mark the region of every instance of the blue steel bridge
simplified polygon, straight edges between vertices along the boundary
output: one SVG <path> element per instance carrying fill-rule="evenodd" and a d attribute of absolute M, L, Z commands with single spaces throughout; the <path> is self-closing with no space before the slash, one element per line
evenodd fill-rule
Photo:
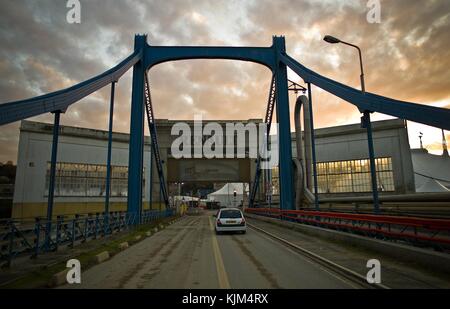
<path fill-rule="evenodd" d="M 105 72 L 71 87 L 30 99 L 0 104 L 0 126 L 46 113 L 54 114 L 53 136 L 47 211 L 46 218 L 37 218 L 34 225 L 27 226 L 11 219 L 4 223 L 0 232 L 2 237 L 2 259 L 8 265 L 21 256 L 38 257 L 68 245 L 72 247 L 79 242 L 108 236 L 117 231 L 127 230 L 165 218 L 170 221 L 175 215 L 171 207 L 159 150 L 154 111 L 148 72 L 153 66 L 170 61 L 197 59 L 224 59 L 254 62 L 262 65 L 272 72 L 268 101 L 260 108 L 266 112 L 264 120 L 269 131 L 275 112 L 279 123 L 278 136 L 280 195 L 279 207 L 267 209 L 256 197 L 261 175 L 261 157 L 257 161 L 257 166 L 247 208 L 249 232 L 243 239 L 238 236 L 216 237 L 210 230 L 214 220 L 210 213 L 178 219 L 164 230 L 127 250 L 135 250 L 126 256 L 131 261 L 116 275 L 124 279 L 116 287 L 159 287 L 180 287 L 162 275 L 165 271 L 171 273 L 179 261 L 177 255 L 187 255 L 192 263 L 189 269 L 178 270 L 174 277 L 186 287 L 209 285 L 223 288 L 260 286 L 256 282 L 263 282 L 260 287 L 308 287 L 308 282 L 295 280 L 296 276 L 308 276 L 312 287 L 343 287 L 361 284 L 362 277 L 351 270 L 352 265 L 340 266 L 333 262 L 332 250 L 341 250 L 329 244 L 329 252 L 315 252 L 316 246 L 309 247 L 313 242 L 325 243 L 329 233 L 334 233 L 345 242 L 345 234 L 361 237 L 354 241 L 360 245 L 365 241 L 375 247 L 369 240 L 373 238 L 427 246 L 445 252 L 450 245 L 450 220 L 413 217 L 400 217 L 379 213 L 383 200 L 378 197 L 375 173 L 375 159 L 372 137 L 371 113 L 376 112 L 450 131 L 450 110 L 411 102 L 400 101 L 353 88 L 312 71 L 287 54 L 284 37 L 274 36 L 272 46 L 264 47 L 156 46 L 149 45 L 146 35 L 136 35 L 133 53 L 116 66 Z M 127 209 L 124 213 L 110 212 L 109 194 L 106 194 L 104 212 L 93 217 L 78 215 L 71 219 L 54 218 L 53 209 L 60 119 L 72 104 L 105 87 L 111 87 L 106 186 L 106 193 L 111 191 L 111 153 L 115 87 L 123 74 L 133 69 L 130 127 Z M 322 211 L 317 185 L 313 113 L 313 85 L 322 89 L 355 106 L 362 114 L 362 126 L 367 131 L 368 153 L 374 186 L 370 202 L 373 206 L 373 214 L 342 213 Z M 304 81 L 306 94 L 298 103 L 309 106 L 311 134 L 308 138 L 312 146 L 314 191 L 305 202 L 311 205 L 310 210 L 298 210 L 294 182 L 295 175 L 291 145 L 291 129 L 288 91 L 291 87 L 287 75 L 288 67 Z M 144 128 L 145 123 L 150 130 L 152 154 L 159 180 L 161 194 L 166 207 L 164 211 L 143 211 L 142 196 Z M 86 287 L 98 287 L 102 278 L 116 269 L 124 257 L 118 256 L 88 271 Z M 322 273 L 316 264 L 338 272 L 344 281 Z M 248 282 L 238 279 L 238 273 L 248 271 L 253 279 Z M 296 235 L 294 230 L 284 231 L 275 221 L 302 231 L 302 235 Z M 147 278 L 131 265 L 140 265 L 151 273 Z M 442 286 L 449 283 L 444 280 L 432 279 L 429 284 Z M 267 256 L 282 261 L 273 265 L 262 252 L 273 252 Z M 160 261 L 158 255 L 165 253 L 171 268 Z M 378 244 L 380 252 L 390 252 L 388 242 L 384 245 Z M 239 270 L 230 270 L 243 261 L 248 261 L 252 266 L 241 265 Z M 212 278 L 195 263 L 199 263 L 214 274 Z M 406 282 L 412 286 L 421 280 L 410 277 Z M 143 260 L 146 252 L 151 252 L 155 259 Z M 434 257 L 435 261 L 446 261 L 444 257 Z M 422 256 L 419 262 L 423 263 L 427 258 Z M 317 228 L 315 232 L 302 229 Z M 306 260 L 314 260 L 312 267 Z M 294 272 L 291 267 L 299 264 Z M 205 241 L 198 242 L 199 237 Z"/>

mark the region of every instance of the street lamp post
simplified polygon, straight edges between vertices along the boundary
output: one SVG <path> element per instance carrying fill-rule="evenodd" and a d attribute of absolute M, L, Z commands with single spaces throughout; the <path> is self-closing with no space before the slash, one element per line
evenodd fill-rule
<path fill-rule="evenodd" d="M 367 131 L 369 152 L 370 166 L 372 187 L 374 208 L 374 213 L 379 213 L 379 205 L 378 188 L 376 174 L 376 168 L 374 150 L 373 142 L 372 129 L 370 117 L 370 111 L 364 109 L 361 119 L 361 124 L 364 129 L 365 127 Z M 362 57 L 361 49 L 357 46 L 353 44 L 344 41 L 329 35 L 324 36 L 324 41 L 325 41 L 331 44 L 336 44 L 341 43 L 353 47 L 357 49 L 359 54 L 361 75 L 360 76 L 362 93 L 365 94 L 365 85 L 363 64 Z"/>

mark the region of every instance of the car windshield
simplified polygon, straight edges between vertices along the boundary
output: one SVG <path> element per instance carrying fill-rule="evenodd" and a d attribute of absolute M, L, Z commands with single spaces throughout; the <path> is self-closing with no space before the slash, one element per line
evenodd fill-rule
<path fill-rule="evenodd" d="M 220 216 L 220 218 L 241 218 L 242 216 L 240 211 L 238 210 L 222 210 Z"/>

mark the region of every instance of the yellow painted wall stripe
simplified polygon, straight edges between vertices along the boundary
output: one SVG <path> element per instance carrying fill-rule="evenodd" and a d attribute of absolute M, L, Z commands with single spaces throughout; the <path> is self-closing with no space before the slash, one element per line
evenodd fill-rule
<path fill-rule="evenodd" d="M 214 255 L 216 267 L 219 283 L 219 287 L 222 289 L 229 289 L 231 288 L 225 268 L 220 250 L 217 239 L 215 233 L 212 233 L 212 244 Z M 212 232 L 215 232 L 215 230 L 210 217 L 208 217 L 210 228 Z"/>

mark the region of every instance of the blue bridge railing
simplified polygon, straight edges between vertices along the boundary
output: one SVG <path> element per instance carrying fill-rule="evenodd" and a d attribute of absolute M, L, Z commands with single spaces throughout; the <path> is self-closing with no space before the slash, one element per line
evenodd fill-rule
<path fill-rule="evenodd" d="M 139 217 L 136 213 L 120 212 L 111 212 L 108 216 L 102 213 L 81 215 L 76 215 L 69 218 L 64 216 L 59 216 L 49 224 L 47 220 L 43 218 L 35 218 L 34 222 L 19 220 L 7 220 L 0 223 L 0 263 L 3 267 L 11 265 L 12 260 L 21 256 L 35 258 L 42 254 L 49 252 L 53 252 L 63 248 L 72 248 L 87 241 L 105 237 L 126 230 L 136 228 L 143 224 L 147 224 L 163 218 L 174 216 L 174 210 L 168 209 L 163 211 L 153 210 L 149 210 L 142 212 L 139 223 L 137 221 Z"/>

